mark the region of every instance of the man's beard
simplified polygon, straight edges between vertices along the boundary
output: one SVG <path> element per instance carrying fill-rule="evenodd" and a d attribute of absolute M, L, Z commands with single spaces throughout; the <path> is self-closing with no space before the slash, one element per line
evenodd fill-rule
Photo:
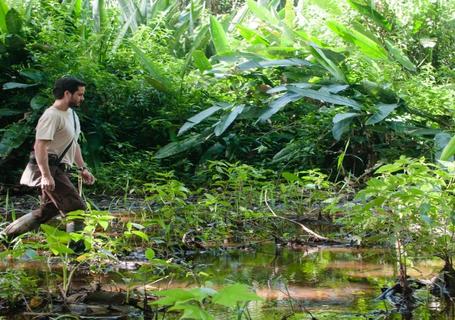
<path fill-rule="evenodd" d="M 75 107 L 79 107 L 80 105 L 80 103 L 76 103 L 75 101 L 71 100 L 69 103 L 69 107 L 73 108 Z"/>

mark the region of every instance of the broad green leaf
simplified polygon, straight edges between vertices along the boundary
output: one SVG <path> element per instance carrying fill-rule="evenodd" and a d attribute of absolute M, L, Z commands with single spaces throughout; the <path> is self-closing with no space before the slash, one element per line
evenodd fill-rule
<path fill-rule="evenodd" d="M 64 231 L 58 229 L 52 226 L 45 224 L 41 224 L 40 226 L 42 230 L 43 230 L 47 237 L 59 242 L 67 244 L 71 239 L 70 234 Z"/>
<path fill-rule="evenodd" d="M 21 146 L 29 136 L 33 129 L 33 124 L 37 117 L 32 116 L 28 117 L 25 123 L 21 121 L 20 122 L 16 122 L 6 127 L 6 131 L 2 135 L 0 143 L 0 158 L 5 158 L 15 149 Z"/>
<path fill-rule="evenodd" d="M 192 52 L 192 56 L 194 65 L 201 71 L 210 70 L 213 68 L 210 62 L 205 55 L 203 51 L 199 50 L 196 50 Z"/>
<path fill-rule="evenodd" d="M 147 248 L 145 252 L 145 257 L 150 261 L 154 259 L 155 257 L 155 253 L 153 249 L 149 248 Z"/>
<path fill-rule="evenodd" d="M 48 245 L 50 250 L 51 250 L 54 255 L 69 254 L 74 254 L 74 251 L 63 244 L 59 242 L 49 241 L 48 239 Z"/>
<path fill-rule="evenodd" d="M 417 69 L 416 67 L 404 53 L 398 48 L 393 45 L 389 40 L 385 40 L 386 45 L 389 51 L 393 58 L 397 61 L 405 68 L 410 71 L 414 71 L 414 73 Z"/>
<path fill-rule="evenodd" d="M 348 119 L 359 116 L 361 115 L 358 113 L 340 113 L 335 115 L 332 121 L 332 123 L 336 124 L 337 123 L 345 120 Z"/>
<path fill-rule="evenodd" d="M 335 21 L 328 21 L 327 24 L 329 28 L 341 37 L 346 41 L 350 43 L 355 45 L 359 50 L 367 56 L 374 59 L 387 59 L 387 53 L 385 49 L 381 47 L 378 43 L 373 40 L 365 35 L 355 30 L 351 30 L 339 23 Z"/>
<path fill-rule="evenodd" d="M 184 311 L 180 319 L 184 319 L 205 320 L 214 320 L 215 318 L 206 311 L 197 305 L 191 304 L 176 304 L 176 305 L 168 309 L 171 311 L 176 310 L 180 310 Z"/>
<path fill-rule="evenodd" d="M 343 82 L 347 82 L 344 74 L 341 70 L 336 64 L 335 62 L 334 62 L 325 55 L 324 51 L 314 44 L 310 44 L 309 48 L 311 53 L 314 57 L 327 71 L 333 75 L 336 80 Z"/>
<path fill-rule="evenodd" d="M 449 142 L 443 150 L 439 160 L 444 161 L 448 161 L 450 157 L 452 157 L 455 153 L 455 135 Z"/>
<path fill-rule="evenodd" d="M 270 24 L 274 26 L 279 26 L 280 21 L 277 17 L 266 8 L 260 4 L 253 0 L 247 0 L 247 3 L 249 8 L 253 14 L 264 22 Z"/>
<path fill-rule="evenodd" d="M 227 36 L 224 29 L 222 25 L 214 16 L 210 16 L 210 30 L 212 38 L 213 43 L 215 47 L 217 54 L 222 54 L 228 52 L 232 51 L 231 50 Z"/>
<path fill-rule="evenodd" d="M 213 106 L 200 112 L 194 116 L 188 119 L 185 123 L 180 129 L 178 133 L 178 135 L 180 135 L 187 131 L 212 115 L 216 112 L 222 109 L 222 107 L 218 106 Z"/>
<path fill-rule="evenodd" d="M 354 0 L 347 0 L 347 1 L 350 5 L 350 6 L 362 14 L 372 19 L 376 24 L 385 29 L 388 31 L 392 31 L 392 24 L 383 16 L 370 5 L 364 2 L 366 4 L 361 4 Z"/>
<path fill-rule="evenodd" d="M 237 29 L 238 29 L 241 36 L 251 44 L 254 45 L 258 45 L 262 44 L 265 45 L 269 45 L 269 41 L 255 30 L 248 28 L 245 26 L 241 25 L 237 25 Z"/>
<path fill-rule="evenodd" d="M 9 33 L 8 32 L 6 17 L 9 10 L 8 6 L 5 0 L 0 0 L 0 31 L 5 34 Z"/>
<path fill-rule="evenodd" d="M 3 90 L 20 89 L 32 87 L 39 85 L 37 84 L 28 84 L 13 82 L 8 82 L 4 84 L 3 85 Z"/>
<path fill-rule="evenodd" d="M 337 141 L 340 140 L 342 135 L 349 130 L 350 126 L 350 125 L 355 117 L 359 116 L 359 114 L 357 113 L 345 113 L 341 114 L 337 114 L 333 119 L 332 135 Z"/>
<path fill-rule="evenodd" d="M 449 142 L 452 136 L 448 133 L 446 132 L 442 132 L 437 134 L 434 136 L 434 143 L 435 157 L 436 159 L 440 159 L 440 157 L 444 148 Z M 449 159 L 453 161 L 453 157 L 449 157 L 448 161 Z"/>
<path fill-rule="evenodd" d="M 381 166 L 380 168 L 375 171 L 375 174 L 388 173 L 390 174 L 398 171 L 403 170 L 403 166 L 401 164 L 397 163 L 391 163 L 393 164 L 389 164 Z"/>
<path fill-rule="evenodd" d="M 183 77 L 189 68 L 190 63 L 192 58 L 193 58 L 195 65 L 203 63 L 205 65 L 207 64 L 208 60 L 203 52 L 198 50 L 201 47 L 205 46 L 205 42 L 208 41 L 209 35 L 209 25 L 204 25 L 201 29 L 196 36 L 188 53 L 186 58 L 185 63 L 182 69 L 181 76 Z M 195 51 L 202 52 L 202 55 L 199 53 L 194 54 Z M 204 70 L 209 70 L 213 68 L 209 68 Z M 196 61 L 197 57 L 200 59 Z M 211 65 L 209 61 L 210 67 Z"/>
<path fill-rule="evenodd" d="M 194 294 L 188 290 L 180 289 L 168 289 L 170 290 L 154 291 L 153 290 L 153 294 L 162 298 L 156 301 L 152 302 L 152 304 L 165 306 L 163 305 L 173 305 L 176 303 L 183 303 L 187 301 L 189 301 L 195 298 Z"/>
<path fill-rule="evenodd" d="M 245 62 L 241 64 L 237 67 L 239 70 L 244 71 L 255 68 L 264 68 L 277 67 L 300 66 L 311 66 L 312 64 L 305 60 L 294 58 L 289 58 L 291 59 L 271 60 L 252 60 Z"/>
<path fill-rule="evenodd" d="M 272 116 L 283 108 L 288 104 L 294 101 L 301 99 L 301 95 L 299 94 L 293 93 L 289 93 L 289 92 L 270 103 L 269 108 L 259 117 L 258 121 L 262 122 L 267 120 Z"/>
<path fill-rule="evenodd" d="M 107 230 L 108 226 L 109 226 L 109 222 L 104 220 L 98 220 L 98 224 L 104 229 L 102 230 Z"/>
<path fill-rule="evenodd" d="M 232 308 L 236 307 L 238 303 L 242 303 L 252 301 L 259 301 L 264 300 L 251 290 L 247 285 L 237 283 L 233 285 L 222 288 L 218 293 L 213 296 L 213 302 L 217 304 Z"/>
<path fill-rule="evenodd" d="M 21 32 L 22 26 L 22 19 L 19 13 L 14 9 L 12 8 L 7 12 L 6 17 L 6 22 L 8 30 L 8 33 L 13 34 L 18 34 Z"/>
<path fill-rule="evenodd" d="M 324 10 L 333 15 L 338 16 L 342 15 L 342 12 L 338 5 L 339 1 L 335 0 L 310 0 L 310 3 L 317 5 L 319 7 Z"/>
<path fill-rule="evenodd" d="M 200 133 L 195 135 L 191 136 L 186 139 L 182 141 L 174 142 L 170 143 L 158 150 L 159 151 L 155 154 L 155 158 L 159 159 L 163 159 L 172 156 L 190 149 L 203 143 L 204 139 Z"/>
<path fill-rule="evenodd" d="M 146 241 L 150 240 L 149 239 L 148 235 L 141 231 L 137 230 L 133 230 L 132 232 L 131 230 L 131 233 L 137 236 Z"/>
<path fill-rule="evenodd" d="M 338 95 L 325 91 L 318 91 L 310 89 L 303 89 L 299 88 L 289 85 L 288 88 L 289 90 L 302 96 L 310 98 L 316 100 L 318 100 L 337 105 L 342 105 L 351 107 L 356 110 L 360 110 L 361 106 L 358 102 L 350 98 L 345 97 Z"/>
<path fill-rule="evenodd" d="M 161 66 L 154 62 L 149 59 L 139 48 L 132 44 L 129 44 L 135 53 L 136 57 L 138 58 L 142 65 L 148 73 L 151 78 L 152 82 L 151 82 L 154 87 L 159 90 L 166 92 L 170 92 L 172 87 L 171 85 L 171 81 L 165 76 L 163 71 L 161 70 Z"/>
<path fill-rule="evenodd" d="M 372 125 L 377 123 L 383 120 L 399 106 L 396 104 L 386 104 L 380 103 L 378 104 L 377 105 L 377 109 L 376 113 L 371 116 L 365 123 L 367 125 Z"/>
<path fill-rule="evenodd" d="M 220 119 L 219 123 L 215 126 L 214 132 L 216 136 L 219 136 L 224 133 L 224 132 L 244 109 L 244 105 L 242 104 L 241 104 L 232 109 L 232 111 L 227 115 Z"/>
<path fill-rule="evenodd" d="M 286 180 L 292 183 L 300 180 L 298 176 L 292 173 L 288 172 L 283 172 L 282 175 Z"/>

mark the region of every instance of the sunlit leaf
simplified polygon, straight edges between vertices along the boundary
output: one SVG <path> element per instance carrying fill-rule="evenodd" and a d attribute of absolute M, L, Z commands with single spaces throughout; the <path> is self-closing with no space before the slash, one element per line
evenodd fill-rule
<path fill-rule="evenodd" d="M 145 252 L 145 257 L 150 261 L 154 259 L 155 257 L 155 251 L 153 249 L 149 248 L 147 248 Z"/>
<path fill-rule="evenodd" d="M 278 26 L 280 22 L 278 18 L 271 12 L 265 7 L 253 0 L 247 0 L 247 3 L 249 8 L 256 16 L 257 17 L 266 23 L 273 24 L 271 25 Z"/>
<path fill-rule="evenodd" d="M 227 36 L 224 29 L 222 25 L 214 16 L 210 16 L 210 30 L 212 38 L 213 43 L 215 47 L 217 54 L 224 54 L 222 53 L 230 52 L 231 50 Z"/>
<path fill-rule="evenodd" d="M 5 0 L 0 0 L 0 31 L 5 34 L 8 33 L 6 18 L 6 16 L 9 10 L 8 6 Z"/>
<path fill-rule="evenodd" d="M 251 290 L 247 285 L 237 283 L 233 285 L 222 288 L 218 293 L 213 296 L 213 301 L 214 303 L 228 307 L 236 307 L 238 303 L 252 301 L 259 301 L 264 300 Z"/>
<path fill-rule="evenodd" d="M 367 56 L 371 58 L 378 59 L 387 59 L 387 53 L 385 49 L 381 47 L 378 43 L 373 40 L 365 35 L 355 30 L 351 30 L 346 27 L 340 23 L 333 21 L 328 21 L 327 24 L 329 28 L 341 37 L 346 41 L 350 43 L 355 45 L 359 50 Z"/>
<path fill-rule="evenodd" d="M 196 51 L 192 52 L 192 56 L 194 65 L 201 71 L 209 70 L 212 69 L 212 66 L 210 62 L 205 55 L 203 51 L 199 50 L 194 50 Z"/>
<path fill-rule="evenodd" d="M 215 318 L 206 311 L 199 306 L 198 305 L 190 304 L 176 304 L 176 305 L 172 307 L 169 310 L 171 311 L 176 310 L 180 310 L 184 311 L 180 319 L 184 319 L 205 320 L 214 320 Z"/>
<path fill-rule="evenodd" d="M 448 161 L 450 157 L 452 157 L 455 153 L 455 136 L 453 137 L 452 137 L 448 144 L 447 144 L 443 150 L 439 160 L 444 161 Z"/>

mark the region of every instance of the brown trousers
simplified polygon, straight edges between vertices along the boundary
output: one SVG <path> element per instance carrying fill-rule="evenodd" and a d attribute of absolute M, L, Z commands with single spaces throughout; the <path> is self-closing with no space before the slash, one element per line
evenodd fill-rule
<path fill-rule="evenodd" d="M 55 187 L 53 191 L 47 191 L 42 193 L 40 207 L 37 209 L 32 211 L 33 216 L 36 217 L 39 223 L 43 223 L 60 214 L 60 210 L 65 214 L 72 211 L 79 210 L 85 210 L 86 208 L 85 203 L 79 195 L 77 190 L 70 180 L 69 175 L 65 170 L 64 166 L 60 165 L 58 166 L 52 166 L 50 169 L 55 182 Z"/>

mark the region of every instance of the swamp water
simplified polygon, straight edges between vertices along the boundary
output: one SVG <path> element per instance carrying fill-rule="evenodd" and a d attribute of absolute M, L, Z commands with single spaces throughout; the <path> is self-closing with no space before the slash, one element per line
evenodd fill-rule
<path fill-rule="evenodd" d="M 206 252 L 195 255 L 189 261 L 194 267 L 195 273 L 200 274 L 200 280 L 209 282 L 213 288 L 217 289 L 224 285 L 235 282 L 252 285 L 263 301 L 249 303 L 249 311 L 252 319 L 258 320 L 281 319 L 311 319 L 310 313 L 317 319 L 401 319 L 400 315 L 385 316 L 384 310 L 391 309 L 385 302 L 374 299 L 381 294 L 381 288 L 392 285 L 396 278 L 396 269 L 391 255 L 383 250 L 334 247 L 325 247 L 277 248 L 272 244 L 258 246 L 253 249 L 229 249 L 221 253 Z M 413 319 L 455 319 L 445 313 L 434 298 L 425 293 L 421 298 L 426 301 L 425 306 L 416 310 Z M 422 261 L 409 270 L 410 276 L 421 279 L 429 279 L 438 273 L 443 264 L 438 261 Z M 101 312 L 96 316 L 89 310 L 79 312 L 74 309 L 73 316 L 85 314 L 85 319 L 140 319 L 141 315 L 134 311 L 105 313 Z M 195 284 L 187 279 L 175 279 L 171 282 L 167 279 L 155 284 L 153 288 L 159 289 L 195 287 Z M 209 310 L 218 319 L 236 319 L 236 317 L 223 310 Z M 36 318 L 25 314 L 20 317 L 13 315 L 2 317 L 0 319 L 29 319 Z M 106 288 L 117 277 L 113 274 L 105 279 Z M 70 319 L 63 316 L 58 319 Z"/>

